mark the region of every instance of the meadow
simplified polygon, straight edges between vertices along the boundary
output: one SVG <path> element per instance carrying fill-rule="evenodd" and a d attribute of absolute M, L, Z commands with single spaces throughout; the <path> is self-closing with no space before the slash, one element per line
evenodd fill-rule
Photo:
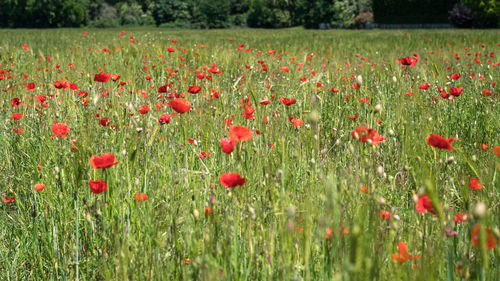
<path fill-rule="evenodd" d="M 106 29 L 0 30 L 0 126 L 0 280 L 499 280 L 500 172 L 500 111 L 498 98 L 500 78 L 500 40 L 498 30 L 386 30 L 356 31 L 344 30 L 312 31 L 300 29 L 266 30 L 243 29 L 194 31 L 144 28 Z"/>

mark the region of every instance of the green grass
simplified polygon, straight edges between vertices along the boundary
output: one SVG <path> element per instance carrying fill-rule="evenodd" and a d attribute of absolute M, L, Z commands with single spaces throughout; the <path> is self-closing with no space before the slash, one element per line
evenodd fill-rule
<path fill-rule="evenodd" d="M 127 29 L 120 39 L 120 29 L 61 29 L 53 30 L 0 30 L 0 69 L 11 69 L 0 82 L 0 116 L 3 120 L 0 132 L 0 196 L 15 196 L 14 203 L 0 203 L 0 280 L 499 280 L 500 246 L 490 250 L 473 246 L 470 233 L 476 223 L 491 229 L 498 240 L 499 230 L 500 159 L 490 149 L 500 144 L 500 129 L 498 99 L 500 78 L 498 30 L 434 30 L 386 31 L 308 31 L 300 29 L 272 30 L 220 30 L 198 31 L 154 29 Z M 163 113 L 174 113 L 170 107 L 155 108 L 159 101 L 157 88 L 173 81 L 175 93 L 184 93 L 194 109 L 161 126 L 157 120 Z M 247 142 L 240 142 L 231 155 L 221 152 L 219 139 L 230 135 L 225 119 L 261 132 Z M 350 133 L 362 124 L 389 138 L 376 146 L 354 139 Z M 120 163 L 104 171 L 91 168 L 90 156 L 113 152 Z M 428 193 L 439 215 L 418 214 L 412 195 Z M 433 148 L 425 142 L 430 133 L 457 138 L 451 151 Z M 219 175 L 233 171 L 246 178 L 246 184 L 229 190 L 220 185 Z M 391 258 L 401 240 L 407 244 L 410 255 L 422 257 L 399 264 Z M 126 84 L 93 82 L 95 72 L 117 73 Z M 212 81 L 197 79 L 195 71 L 215 63 L 224 74 L 212 74 Z M 64 122 L 71 128 L 67 138 L 51 138 L 53 121 Z M 452 101 L 440 98 L 439 88 L 463 87 L 463 93 Z M 102 194 L 91 194 L 88 181 L 104 179 L 110 187 Z M 247 121 L 242 114 L 241 98 L 248 95 L 256 118 Z M 418 53 L 420 62 L 405 70 L 395 60 Z M 57 80 L 66 80 L 79 86 L 78 90 L 57 90 L 52 84 Z M 453 221 L 457 212 L 467 213 L 470 220 L 456 225 Z M 49 95 L 46 108 L 39 109 L 35 95 Z M 469 178 L 478 177 L 484 189 L 470 190 Z M 290 115 L 304 120 L 305 125 L 296 129 L 288 119 Z M 286 108 L 278 99 L 294 97 L 298 102 Z M 199 94 L 186 93 L 189 84 L 202 86 Z M 114 127 L 102 127 L 97 120 L 107 116 Z M 146 193 L 149 199 L 140 203 L 133 198 L 136 193 Z M 483 215 L 473 211 L 480 202 L 488 207 Z M 88 91 L 88 105 L 84 106 L 78 91 Z M 141 116 L 137 109 L 148 104 L 152 111 Z M 392 212 L 389 220 L 380 218 L 380 210 Z M 32 186 L 43 182 L 47 187 L 39 193 Z M 272 103 L 265 107 L 258 103 L 266 95 Z M 27 91 L 25 83 L 35 82 L 37 90 Z M 11 99 L 22 99 L 22 105 L 13 109 Z M 432 86 L 424 92 L 417 87 L 426 81 Z M 446 229 L 457 231 L 455 238 L 443 235 Z M 212 88 L 220 93 L 219 99 L 210 98 Z M 359 90 L 350 87 L 362 76 Z M 102 86 L 109 88 L 110 95 L 102 97 Z M 498 96 L 483 97 L 483 88 Z M 14 111 L 24 116 L 16 121 L 11 118 Z M 212 154 L 205 159 L 196 157 L 203 151 Z M 458 81 L 449 79 L 454 72 L 462 75 Z M 263 60 L 269 69 L 262 72 L 259 60 Z M 205 217 L 205 207 L 213 208 L 213 214 Z M 289 66 L 290 73 L 280 72 L 280 66 Z M 327 228 L 332 228 L 333 236 L 326 239 Z M 367 104 L 360 102 L 361 97 L 369 98 Z M 17 135 L 12 128 L 24 129 Z M 269 124 L 261 122 L 268 114 Z"/>

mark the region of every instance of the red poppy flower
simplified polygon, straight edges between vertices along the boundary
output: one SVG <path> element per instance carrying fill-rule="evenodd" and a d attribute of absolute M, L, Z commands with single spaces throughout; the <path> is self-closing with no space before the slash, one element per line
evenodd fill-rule
<path fill-rule="evenodd" d="M 55 81 L 53 85 L 54 85 L 55 88 L 60 89 L 67 89 L 71 86 L 70 85 L 69 81 L 65 80 L 61 80 L 59 81 Z"/>
<path fill-rule="evenodd" d="M 34 187 L 34 189 L 40 192 L 45 188 L 45 185 L 43 184 L 36 184 Z"/>
<path fill-rule="evenodd" d="M 304 123 L 303 120 L 300 119 L 296 117 L 291 116 L 290 115 L 289 120 L 293 125 L 294 126 L 297 128 L 303 126 Z"/>
<path fill-rule="evenodd" d="M 184 113 L 188 112 L 191 108 L 191 104 L 188 100 L 180 98 L 176 98 L 169 102 L 168 101 L 168 105 L 174 110 L 178 113 Z"/>
<path fill-rule="evenodd" d="M 109 118 L 102 118 L 99 120 L 99 124 L 102 126 L 109 126 L 111 122 L 110 123 Z"/>
<path fill-rule="evenodd" d="M 161 93 L 166 93 L 168 89 L 169 85 L 167 84 L 162 86 L 161 85 L 158 89 L 158 92 Z"/>
<path fill-rule="evenodd" d="M 390 212 L 382 210 L 380 212 L 380 217 L 383 219 L 389 220 L 390 218 L 390 214 L 391 216 Z"/>
<path fill-rule="evenodd" d="M 194 94 L 196 94 L 200 92 L 201 91 L 201 87 L 197 86 L 189 86 L 188 88 L 188 92 Z"/>
<path fill-rule="evenodd" d="M 245 118 L 245 119 L 249 120 L 254 118 L 256 116 L 252 114 L 255 112 L 255 109 L 253 108 L 248 104 L 245 104 L 243 105 L 244 109 L 242 112 Z"/>
<path fill-rule="evenodd" d="M 13 113 L 12 115 L 12 119 L 14 120 L 18 120 L 22 118 L 22 115 L 19 113 Z"/>
<path fill-rule="evenodd" d="M 230 135 L 230 139 L 234 141 L 249 141 L 252 137 L 254 133 L 254 132 L 244 126 L 237 126 L 231 125 L 229 131 Z"/>
<path fill-rule="evenodd" d="M 267 105 L 271 103 L 268 99 L 267 97 L 262 97 L 260 102 L 258 103 L 262 105 Z"/>
<path fill-rule="evenodd" d="M 421 197 L 419 197 L 416 206 L 416 210 L 420 213 L 425 213 L 426 210 L 430 212 L 431 214 L 435 216 L 437 215 L 435 211 L 431 201 L 429 197 L 426 194 Z"/>
<path fill-rule="evenodd" d="M 286 98 L 281 98 L 279 99 L 284 105 L 288 106 L 292 105 L 296 103 L 296 100 L 293 98 L 290 99 Z"/>
<path fill-rule="evenodd" d="M 449 93 L 450 94 L 456 97 L 460 96 L 463 90 L 463 88 L 450 88 Z"/>
<path fill-rule="evenodd" d="M 26 89 L 29 91 L 34 91 L 35 89 L 35 84 L 33 83 L 28 83 Z"/>
<path fill-rule="evenodd" d="M 464 222 L 468 220 L 468 216 L 467 214 L 458 212 L 455 217 L 455 219 L 454 219 L 456 223 L 459 223 Z"/>
<path fill-rule="evenodd" d="M 367 142 L 369 139 L 373 145 L 377 145 L 381 142 L 385 140 L 387 140 L 387 138 L 378 134 L 376 130 L 362 126 L 360 126 L 355 129 L 355 131 L 351 132 L 351 136 L 355 139 L 359 139 L 362 142 Z"/>
<path fill-rule="evenodd" d="M 458 80 L 460 77 L 460 75 L 458 74 L 452 74 L 451 77 L 452 80 Z"/>
<path fill-rule="evenodd" d="M 10 101 L 12 102 L 12 107 L 16 108 L 17 107 L 21 105 L 22 103 L 22 101 L 18 98 L 14 98 Z"/>
<path fill-rule="evenodd" d="M 97 181 L 90 180 L 89 183 L 90 188 L 92 193 L 97 194 L 99 194 L 103 192 L 108 188 L 106 182 L 105 182 L 101 180 L 95 180 Z"/>
<path fill-rule="evenodd" d="M 500 156 L 500 145 L 498 145 L 494 147 L 493 150 L 494 154 L 496 154 L 499 158 Z"/>
<path fill-rule="evenodd" d="M 167 113 L 162 114 L 159 118 L 158 121 L 161 125 L 168 124 L 169 124 L 171 120 L 171 116 Z"/>
<path fill-rule="evenodd" d="M 487 250 L 490 250 L 496 247 L 497 243 L 497 240 L 490 229 L 486 228 L 485 230 L 486 234 L 486 246 Z M 477 224 L 476 224 L 471 232 L 471 240 L 474 245 L 479 248 L 480 246 L 480 230 L 481 226 Z"/>
<path fill-rule="evenodd" d="M 279 68 L 281 69 L 280 70 L 284 72 L 288 72 L 287 73 L 289 72 L 289 68 L 285 66 L 283 66 Z"/>
<path fill-rule="evenodd" d="M 419 89 L 426 90 L 431 86 L 427 83 L 424 83 L 420 85 L 419 88 Z"/>
<path fill-rule="evenodd" d="M 115 165 L 119 163 L 121 161 L 114 162 L 115 158 L 115 156 L 111 153 L 105 153 L 100 156 L 99 155 L 95 155 L 91 156 L 90 161 L 91 166 L 95 169 L 105 169 Z"/>
<path fill-rule="evenodd" d="M 54 121 L 54 125 L 51 128 L 51 129 L 55 135 L 51 136 L 51 138 L 58 137 L 62 137 L 67 138 L 67 135 L 66 135 L 70 130 L 69 126 L 66 125 L 66 124 Z"/>
<path fill-rule="evenodd" d="M 482 185 L 477 178 L 473 177 L 471 177 L 469 182 L 469 186 L 472 190 L 476 190 L 484 188 L 483 187 Z"/>
<path fill-rule="evenodd" d="M 430 145 L 437 148 L 444 149 L 451 151 L 453 151 L 453 147 L 451 146 L 451 142 L 457 140 L 453 137 L 451 137 L 448 139 L 445 138 L 436 134 L 431 134 L 426 138 L 426 142 Z"/>
<path fill-rule="evenodd" d="M 116 81 L 120 79 L 122 77 L 118 74 L 114 73 L 111 74 L 111 79 L 114 81 Z"/>
<path fill-rule="evenodd" d="M 229 154 L 233 152 L 235 143 L 231 139 L 227 138 L 222 138 L 220 139 L 221 147 L 222 151 L 227 154 Z"/>
<path fill-rule="evenodd" d="M 149 112 L 150 111 L 150 107 L 148 105 L 144 105 L 140 107 L 138 111 L 139 111 L 140 114 L 145 114 Z"/>
<path fill-rule="evenodd" d="M 38 95 L 37 97 L 36 95 L 36 100 L 40 103 L 44 103 L 46 100 L 46 96 L 44 95 Z"/>
<path fill-rule="evenodd" d="M 213 209 L 210 207 L 206 207 L 205 210 L 205 216 L 209 216 L 213 214 Z"/>
<path fill-rule="evenodd" d="M 139 193 L 135 195 L 134 198 L 139 202 L 144 202 L 148 198 L 147 194 L 143 193 Z"/>
<path fill-rule="evenodd" d="M 328 239 L 332 238 L 334 233 L 333 234 L 333 229 L 331 228 L 326 228 L 326 231 L 325 238 Z"/>
<path fill-rule="evenodd" d="M 408 66 L 412 66 L 416 65 L 416 64 L 418 60 L 411 57 L 403 57 L 405 58 L 400 58 L 399 61 L 400 61 L 402 65 Z"/>
<path fill-rule="evenodd" d="M 393 259 L 399 263 L 400 264 L 404 263 L 407 260 L 415 260 L 420 258 L 420 256 L 412 256 L 408 254 L 408 247 L 404 242 L 400 242 L 399 241 L 398 246 L 399 253 L 393 254 L 391 255 Z"/>
<path fill-rule="evenodd" d="M 222 174 L 219 178 L 221 185 L 228 188 L 233 188 L 237 186 L 243 186 L 245 183 L 246 179 L 241 177 L 239 174 L 235 173 L 224 173 L 226 174 Z"/>
<path fill-rule="evenodd" d="M 5 204 L 11 203 L 15 201 L 15 197 L 13 196 L 10 197 L 10 198 L 6 196 L 5 195 L 2 199 Z"/>
<path fill-rule="evenodd" d="M 99 72 L 101 73 L 95 74 L 94 81 L 100 82 L 104 82 L 102 83 L 109 81 L 112 77 L 112 75 L 108 73 L 103 72 Z"/>

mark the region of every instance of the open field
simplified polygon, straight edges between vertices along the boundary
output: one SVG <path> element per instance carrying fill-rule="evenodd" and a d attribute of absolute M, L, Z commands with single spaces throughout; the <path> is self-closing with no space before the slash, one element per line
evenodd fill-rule
<path fill-rule="evenodd" d="M 308 31 L 300 29 L 195 31 L 155 29 L 59 29 L 55 30 L 0 30 L 0 116 L 3 120 L 0 131 L 0 280 L 500 280 L 500 247 L 496 245 L 500 234 L 500 110 L 499 106 L 500 60 L 500 39 L 498 30 Z"/>

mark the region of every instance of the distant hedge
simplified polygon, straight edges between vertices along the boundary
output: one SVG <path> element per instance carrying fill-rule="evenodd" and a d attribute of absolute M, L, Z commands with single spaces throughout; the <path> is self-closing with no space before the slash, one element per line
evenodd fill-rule
<path fill-rule="evenodd" d="M 373 0 L 373 11 L 375 22 L 381 24 L 420 24 L 424 23 L 428 24 L 441 23 L 448 23 L 449 12 L 458 1 L 459 0 Z"/>

